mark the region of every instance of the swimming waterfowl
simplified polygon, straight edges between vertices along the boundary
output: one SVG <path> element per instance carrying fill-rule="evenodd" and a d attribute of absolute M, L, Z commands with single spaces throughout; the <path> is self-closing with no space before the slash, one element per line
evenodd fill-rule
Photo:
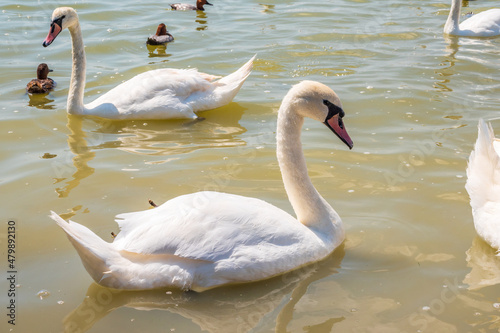
<path fill-rule="evenodd" d="M 197 10 L 204 11 L 204 5 L 208 5 L 212 6 L 212 4 L 205 0 L 197 0 L 196 3 L 196 5 L 187 4 L 183 3 L 178 3 L 172 4 L 170 5 L 173 10 Z"/>
<path fill-rule="evenodd" d="M 54 70 L 50 69 L 46 63 L 41 63 L 37 68 L 37 78 L 32 80 L 27 84 L 26 89 L 28 93 L 33 94 L 38 94 L 47 93 L 54 88 L 56 84 L 52 78 L 48 78 L 48 73 Z"/>
<path fill-rule="evenodd" d="M 147 44 L 152 45 L 163 45 L 167 43 L 171 42 L 175 39 L 174 38 L 167 30 L 165 24 L 161 23 L 162 24 L 159 24 L 157 29 L 156 34 L 150 36 L 147 40 Z"/>
<path fill-rule="evenodd" d="M 478 125 L 478 137 L 474 149 L 470 155 L 466 173 L 467 174 L 466 189 L 470 197 L 470 204 L 472 208 L 472 212 L 474 224 L 477 234 L 494 249 L 500 250 L 500 144 L 500 140 L 495 137 L 491 124 L 487 124 L 482 118 Z"/>
<path fill-rule="evenodd" d="M 451 5 L 450 12 L 444 27 L 444 33 L 451 35 L 470 37 L 491 37 L 500 35 L 500 9 L 492 9 L 481 12 L 472 16 L 459 24 L 460 14 L 462 3 L 461 5 L 462 0 L 452 0 Z"/>
<path fill-rule="evenodd" d="M 199 72 L 195 69 L 176 69 L 168 68 L 152 70 L 138 75 L 112 89 L 89 104 L 83 105 L 83 99 L 85 84 L 86 58 L 78 16 L 75 10 L 69 7 L 61 7 L 54 10 L 49 33 L 43 43 L 44 48 L 49 46 L 55 39 L 61 31 L 67 28 L 71 34 L 72 46 L 72 72 L 67 104 L 67 113 L 81 115 L 92 115 L 112 119 L 148 119 L 197 118 L 196 113 L 201 111 L 218 108 L 231 102 L 251 72 L 255 56 L 235 72 L 222 78 L 212 75 Z"/>
<path fill-rule="evenodd" d="M 176 197 L 153 209 L 117 215 L 116 220 L 121 230 L 111 243 L 106 242 L 84 226 L 71 221 L 67 222 L 53 212 L 50 216 L 65 232 L 78 253 L 87 271 L 96 282 L 104 286 L 120 289 L 151 289 L 163 287 L 174 287 L 186 290 L 201 291 L 223 285 L 263 280 L 295 269 L 309 263 L 323 259 L 344 241 L 343 224 L 338 214 L 316 190 L 309 177 L 300 139 L 305 116 L 323 123 L 343 142 L 351 149 L 353 145 L 343 122 L 344 113 L 340 99 L 329 87 L 315 81 L 304 81 L 291 88 L 284 98 L 278 112 L 276 147 L 278 161 L 287 195 L 297 218 L 263 200 L 225 193 L 205 191 Z"/>

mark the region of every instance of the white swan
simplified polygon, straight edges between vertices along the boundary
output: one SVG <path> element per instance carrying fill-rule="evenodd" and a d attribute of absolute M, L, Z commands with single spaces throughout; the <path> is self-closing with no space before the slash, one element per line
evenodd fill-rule
<path fill-rule="evenodd" d="M 444 27 L 444 33 L 451 35 L 470 37 L 490 37 L 500 35 L 500 9 L 492 9 L 476 14 L 459 24 L 460 13 L 462 0 L 452 0 L 451 5 L 450 12 Z"/>
<path fill-rule="evenodd" d="M 67 111 L 72 114 L 91 115 L 113 119 L 160 119 L 183 118 L 196 118 L 196 112 L 217 108 L 229 103 L 235 97 L 245 80 L 250 74 L 255 56 L 251 59 L 237 71 L 216 81 L 219 77 L 199 72 L 194 69 L 162 69 L 152 70 L 138 75 L 114 88 L 94 101 L 84 106 L 83 99 L 85 84 L 86 60 L 82 36 L 77 13 L 72 7 L 61 7 L 54 10 L 49 34 L 43 43 L 44 48 L 50 45 L 61 31 L 68 27 L 72 41 L 72 72 L 67 105 Z"/>
<path fill-rule="evenodd" d="M 144 211 L 117 215 L 117 221 L 121 230 L 112 243 L 105 242 L 86 227 L 72 221 L 66 222 L 53 211 L 51 216 L 66 233 L 79 254 L 86 269 L 95 281 L 104 286 L 121 289 L 149 289 L 168 286 L 199 291 L 227 284 L 262 280 L 289 271 L 306 264 L 322 259 L 332 252 L 344 240 L 344 231 L 340 217 L 315 189 L 308 175 L 300 140 L 301 129 L 305 116 L 323 122 L 351 149 L 353 144 L 346 131 L 342 119 L 344 115 L 339 98 L 332 90 L 323 84 L 311 81 L 303 81 L 291 89 L 284 99 L 278 113 L 277 138 L 277 155 L 286 191 L 297 218 L 262 200 L 217 192 L 200 192 L 177 197 L 156 208 Z"/>
<path fill-rule="evenodd" d="M 478 127 L 478 136 L 475 147 L 470 156 L 467 169 L 467 176 L 466 189 L 469 194 L 475 228 L 478 235 L 487 243 L 496 250 L 500 250 L 500 144 L 500 140 L 496 139 L 491 125 L 480 119 Z"/>

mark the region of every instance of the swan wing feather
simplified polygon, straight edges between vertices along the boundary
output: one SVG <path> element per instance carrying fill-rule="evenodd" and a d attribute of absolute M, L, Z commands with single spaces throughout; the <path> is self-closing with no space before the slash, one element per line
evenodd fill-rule
<path fill-rule="evenodd" d="M 121 214 L 116 217 L 121 230 L 114 242 L 117 247 L 131 252 L 147 254 L 169 254 L 192 259 L 210 261 L 218 261 L 237 256 L 244 257 L 248 260 L 273 260 L 273 252 L 286 253 L 285 248 L 289 248 L 291 257 L 297 253 L 293 250 L 301 248 L 301 244 L 305 244 L 315 238 L 313 233 L 290 215 L 262 200 L 215 192 L 200 192 L 175 198 L 156 208 L 140 212 Z M 308 244 L 313 248 L 319 241 Z"/>
<path fill-rule="evenodd" d="M 490 36 L 500 35 L 500 9 L 491 9 L 474 15 L 469 18 L 461 23 L 459 27 L 463 35 L 487 37 Z"/>
<path fill-rule="evenodd" d="M 168 68 L 148 71 L 140 74 L 112 89 L 92 102 L 86 105 L 89 114 L 103 113 L 95 109 L 102 109 L 109 109 L 107 116 L 111 118 L 125 118 L 130 119 L 135 117 L 143 119 L 152 118 L 196 118 L 191 104 L 197 102 L 200 97 L 210 95 L 215 88 L 211 81 L 212 77 L 208 75 L 199 73 L 196 69 L 172 69 Z"/>

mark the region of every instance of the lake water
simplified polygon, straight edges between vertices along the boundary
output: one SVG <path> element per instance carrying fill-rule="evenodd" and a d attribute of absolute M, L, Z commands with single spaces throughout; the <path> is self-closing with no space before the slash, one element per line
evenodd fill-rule
<path fill-rule="evenodd" d="M 495 332 L 500 330 L 500 259 L 476 235 L 464 183 L 467 159 L 477 136 L 477 119 L 498 117 L 500 106 L 500 39 L 447 38 L 441 34 L 451 1 L 356 0 L 320 1 L 242 1 L 214 0 L 205 12 L 170 12 L 167 2 L 123 0 L 106 3 L 99 1 L 2 2 L 0 19 L 1 159 L 2 214 L 1 247 L 2 259 L 1 332 L 305 332 Z M 346 230 L 346 242 L 326 260 L 268 281 L 200 293 L 172 291 L 118 292 L 95 285 L 65 235 L 48 216 L 50 209 L 85 225 L 109 242 L 118 229 L 113 219 L 116 214 L 149 208 L 148 199 L 161 203 L 179 195 L 207 189 L 260 198 L 293 213 L 283 188 L 275 154 L 275 130 L 277 109 L 290 86 L 304 79 L 321 81 L 338 92 L 346 112 L 345 123 L 355 147 L 351 152 L 320 123 L 306 121 L 302 141 L 312 182 L 342 217 Z M 71 68 L 70 34 L 64 30 L 50 47 L 42 48 L 54 7 L 70 4 L 79 12 L 87 55 L 87 83 L 85 103 L 140 72 L 163 67 L 183 68 L 194 67 L 211 74 L 228 75 L 257 53 L 254 70 L 232 103 L 220 109 L 203 112 L 204 121 L 116 121 L 68 116 L 65 109 Z M 58 87 L 46 97 L 30 98 L 24 90 L 40 62 L 48 63 Z M 9 219 L 16 227 L 15 298 L 8 296 L 7 236 Z M 162 21 L 176 40 L 164 50 L 150 52 L 144 42 Z M 470 1 L 462 12 L 478 12 L 499 5 L 495 0 Z M 10 299 L 16 304 L 16 326 L 6 323 Z M 500 133 L 499 121 L 492 123 Z"/>

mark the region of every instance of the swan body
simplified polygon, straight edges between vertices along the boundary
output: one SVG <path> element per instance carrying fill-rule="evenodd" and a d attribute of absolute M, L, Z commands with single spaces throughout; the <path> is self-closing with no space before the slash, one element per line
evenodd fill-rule
<path fill-rule="evenodd" d="M 199 72 L 195 69 L 173 69 L 169 68 L 152 70 L 138 75 L 112 89 L 87 105 L 83 104 L 86 62 L 82 36 L 77 13 L 72 7 L 61 7 L 54 10 L 52 17 L 51 28 L 47 37 L 43 43 L 44 47 L 50 45 L 61 31 L 67 28 L 71 33 L 73 66 L 67 105 L 67 110 L 70 114 L 91 115 L 112 119 L 161 119 L 184 118 L 197 118 L 196 113 L 202 111 L 221 107 L 231 102 L 251 72 L 254 56 L 237 71 L 223 78 Z"/>
<path fill-rule="evenodd" d="M 491 9 L 474 15 L 459 24 L 460 13 L 461 9 L 461 0 L 452 0 L 450 12 L 444 27 L 444 33 L 452 35 L 471 37 L 491 37 L 500 35 L 500 9 Z"/>
<path fill-rule="evenodd" d="M 174 41 L 174 37 L 167 31 L 165 24 L 161 23 L 158 27 L 156 33 L 148 38 L 146 43 L 150 45 L 163 45 L 170 42 Z"/>
<path fill-rule="evenodd" d="M 300 133 L 305 116 L 324 122 L 350 149 L 353 144 L 346 131 L 342 119 L 344 115 L 339 98 L 330 88 L 314 81 L 303 81 L 291 89 L 284 99 L 278 113 L 277 144 L 277 155 L 286 191 L 297 218 L 263 200 L 224 193 L 204 191 L 177 197 L 157 207 L 149 210 L 117 215 L 120 232 L 111 243 L 105 242 L 86 227 L 72 221 L 66 222 L 53 211 L 51 216 L 65 232 L 79 254 L 85 267 L 94 280 L 104 286 L 121 289 L 151 289 L 166 286 L 201 291 L 222 285 L 262 280 L 294 269 L 309 263 L 323 259 L 342 243 L 345 235 L 340 217 L 315 189 L 308 175 L 300 140 Z"/>
<path fill-rule="evenodd" d="M 467 169 L 467 176 L 466 189 L 469 194 L 475 228 L 477 233 L 485 242 L 498 251 L 500 248 L 500 146 L 500 140 L 496 139 L 491 125 L 480 119 L 478 127 L 478 136 L 475 147 L 470 156 Z"/>
<path fill-rule="evenodd" d="M 204 11 L 204 4 L 212 6 L 212 4 L 205 0 L 197 0 L 195 5 L 188 4 L 182 3 L 178 3 L 172 4 L 170 5 L 173 10 L 179 10 L 183 11 L 188 10 L 197 10 Z"/>
<path fill-rule="evenodd" d="M 52 72 L 52 69 L 49 69 L 48 65 L 44 63 L 40 63 L 37 69 L 37 78 L 30 81 L 27 85 L 26 89 L 28 93 L 33 94 L 42 94 L 50 92 L 54 88 L 56 84 L 53 79 L 47 77 L 49 72 Z"/>

